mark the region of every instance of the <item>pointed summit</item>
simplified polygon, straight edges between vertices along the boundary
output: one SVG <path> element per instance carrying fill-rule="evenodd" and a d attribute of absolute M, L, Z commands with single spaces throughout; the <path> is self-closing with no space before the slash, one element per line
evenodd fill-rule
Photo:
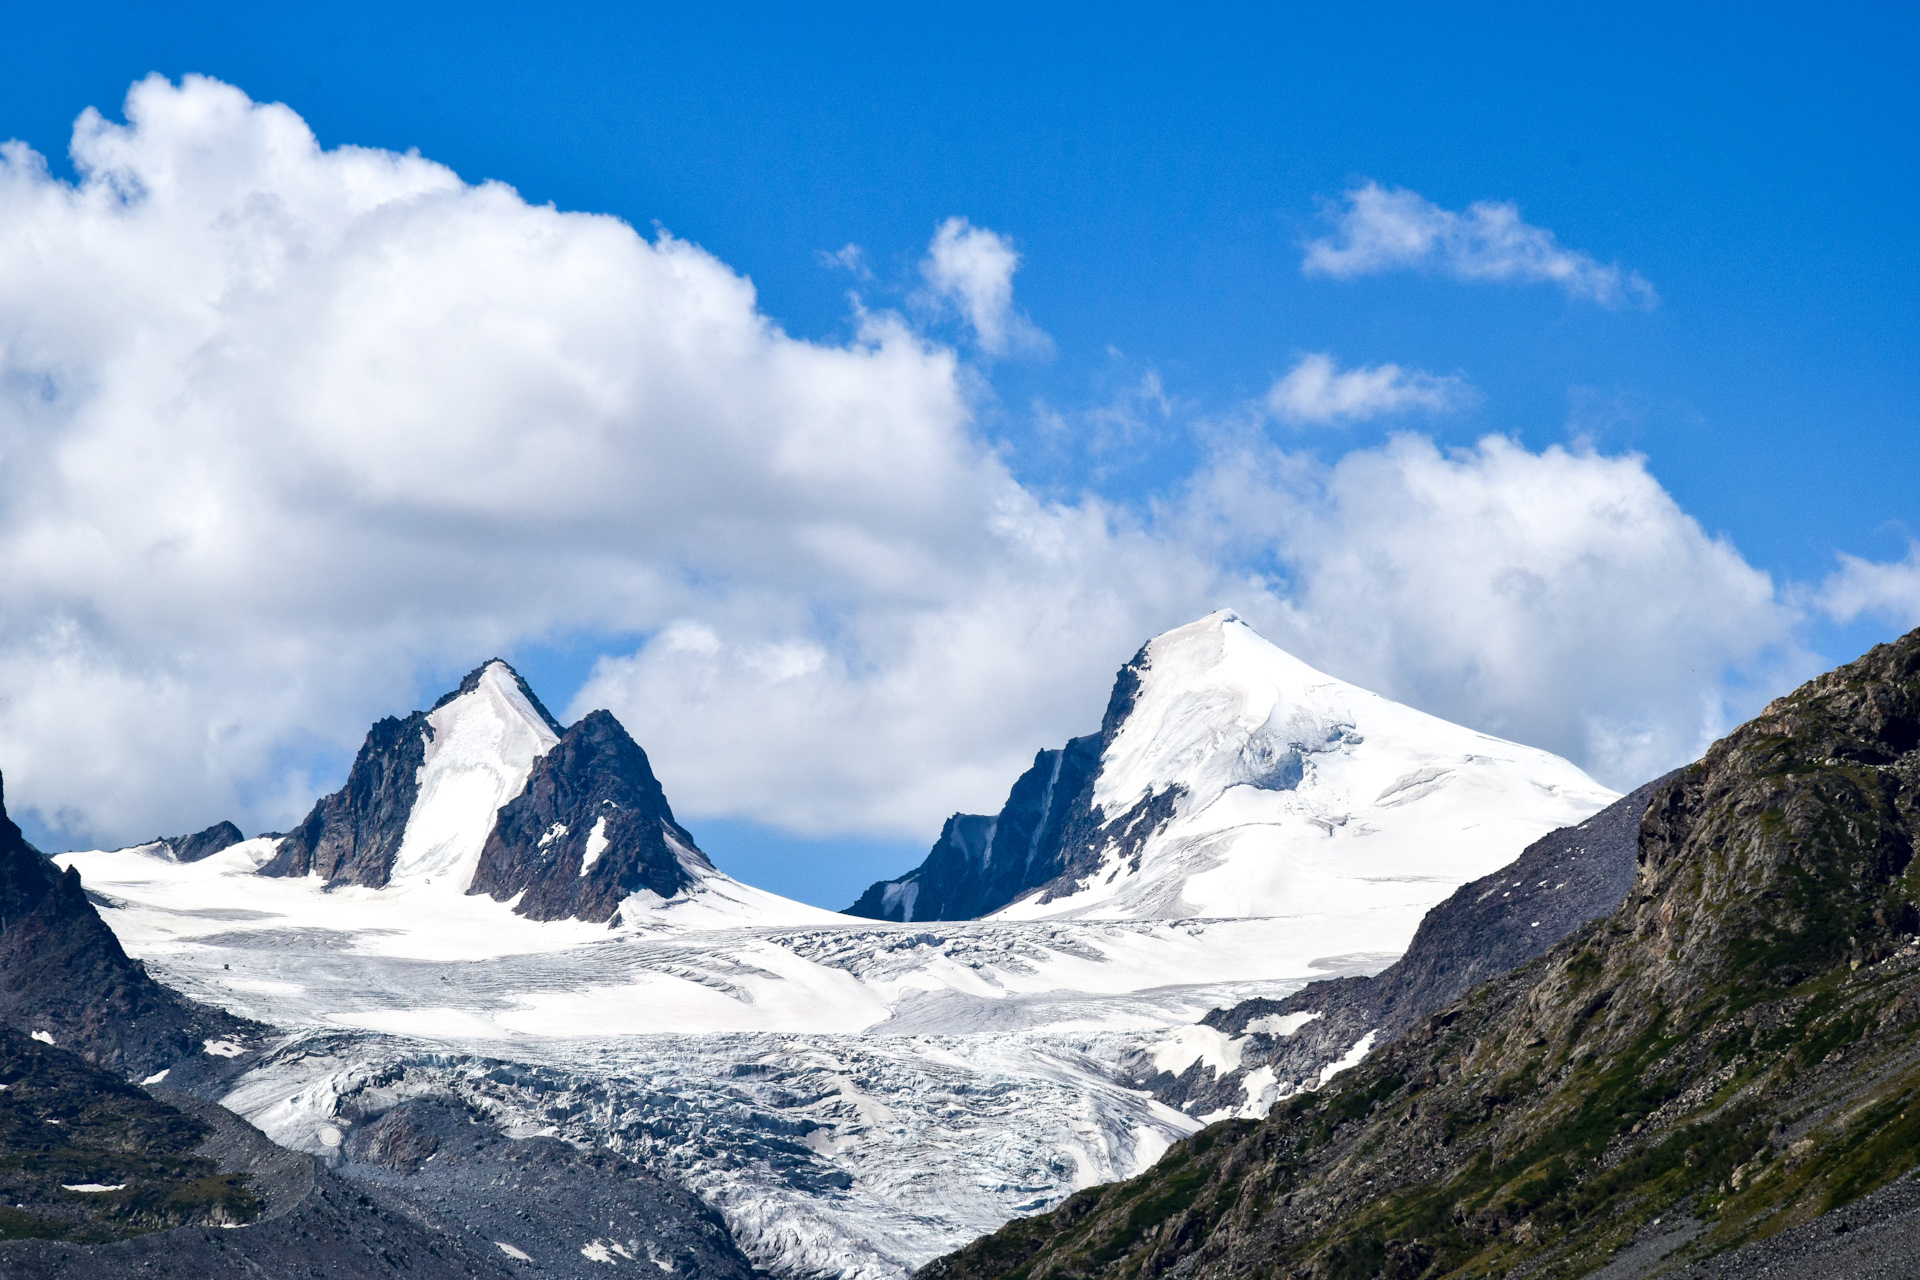
<path fill-rule="evenodd" d="M 283 839 L 264 875 L 320 875 L 331 885 L 354 884 L 377 888 L 396 882 L 440 882 L 451 890 L 465 891 L 498 808 L 523 789 L 534 762 L 558 741 L 563 730 L 512 667 L 496 657 L 478 667 L 427 711 L 382 719 L 372 727 L 342 790 L 322 798 L 299 826 Z"/>
<path fill-rule="evenodd" d="M 260 873 L 272 876 L 319 875 L 332 887 L 347 885 L 451 895 L 486 894 L 533 920 L 615 921 L 628 899 L 658 904 L 685 894 L 717 877 L 709 861 L 675 819 L 645 753 L 609 711 L 595 711 L 564 729 L 512 666 L 497 658 L 478 666 L 427 711 L 375 723 L 342 790 L 321 799 L 299 827 L 283 839 Z"/>

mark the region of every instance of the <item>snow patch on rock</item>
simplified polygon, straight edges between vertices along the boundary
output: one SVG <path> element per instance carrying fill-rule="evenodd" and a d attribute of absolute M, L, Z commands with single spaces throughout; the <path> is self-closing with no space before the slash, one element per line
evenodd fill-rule
<path fill-rule="evenodd" d="M 1264 1034 L 1278 1038 L 1290 1037 L 1307 1024 L 1324 1016 L 1322 1011 L 1285 1014 L 1271 1014 L 1250 1020 L 1244 1028 L 1248 1034 Z"/>

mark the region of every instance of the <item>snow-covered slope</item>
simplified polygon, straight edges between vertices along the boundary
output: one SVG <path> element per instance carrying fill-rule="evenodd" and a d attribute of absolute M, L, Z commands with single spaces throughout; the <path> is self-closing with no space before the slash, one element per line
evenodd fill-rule
<path fill-rule="evenodd" d="M 1402 946 L 1421 913 L 1459 886 L 1504 864 L 1540 834 L 1584 819 L 1617 797 L 1564 759 L 1439 720 L 1315 670 L 1272 645 L 1228 610 L 1152 639 L 1120 673 L 1100 733 L 1041 754 L 996 817 L 954 816 L 924 866 L 900 880 L 874 885 L 853 912 L 899 920 L 988 914 L 995 919 L 1297 917 L 1368 906 L 1382 921 L 1355 949 Z"/>
<path fill-rule="evenodd" d="M 1121 917 L 1131 918 L 1308 915 L 1364 903 L 1431 907 L 1464 882 L 1500 868 L 1540 834 L 1579 822 L 1619 797 L 1562 758 L 1457 726 L 1321 673 L 1269 643 L 1235 615 L 1224 611 L 1156 637 L 1130 667 L 1138 684 L 1129 709 L 1105 746 L 1089 799 L 1104 820 L 1090 858 L 1062 884 L 1004 908 L 997 918 Z"/>
<path fill-rule="evenodd" d="M 500 808 L 523 791 L 535 761 L 556 745 L 560 736 L 535 706 L 508 665 L 497 660 L 484 666 L 473 688 L 440 705 L 426 716 L 428 729 L 415 797 L 389 876 L 389 886 L 427 885 L 437 876 L 446 890 L 465 893 L 472 883 L 482 849 Z"/>

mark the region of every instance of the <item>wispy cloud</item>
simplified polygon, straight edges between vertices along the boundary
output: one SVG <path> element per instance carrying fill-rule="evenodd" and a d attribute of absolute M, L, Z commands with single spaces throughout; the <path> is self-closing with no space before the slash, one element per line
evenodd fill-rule
<path fill-rule="evenodd" d="M 955 307 L 974 330 L 980 349 L 992 355 L 1004 355 L 1017 350 L 1039 353 L 1051 349 L 1050 339 L 1013 306 L 1012 277 L 1021 259 L 1006 237 L 986 228 L 973 226 L 966 217 L 952 216 L 939 226 L 920 267 L 934 300 Z"/>
<path fill-rule="evenodd" d="M 1876 562 L 1843 553 L 1838 556 L 1842 566 L 1827 578 L 1817 594 L 1818 607 L 1843 625 L 1865 615 L 1887 619 L 1902 627 L 1920 625 L 1920 542 L 1910 542 L 1906 556 L 1898 561 Z"/>
<path fill-rule="evenodd" d="M 823 268 L 848 271 L 861 281 L 873 280 L 873 274 L 868 264 L 866 252 L 861 245 L 850 242 L 837 251 L 818 250 L 815 258 Z"/>
<path fill-rule="evenodd" d="M 1303 356 L 1291 371 L 1275 382 L 1266 397 L 1267 409 L 1282 420 L 1300 424 L 1326 424 L 1364 420 L 1407 410 L 1441 412 L 1464 405 L 1474 397 L 1471 387 L 1458 376 L 1439 376 L 1389 363 L 1341 370 L 1329 354 L 1315 353 Z"/>
<path fill-rule="evenodd" d="M 1336 227 L 1334 235 L 1309 242 L 1302 265 L 1304 273 L 1344 279 L 1402 269 L 1430 270 L 1461 280 L 1556 284 L 1570 297 L 1612 307 L 1629 305 L 1650 308 L 1660 301 L 1652 285 L 1639 274 L 1563 247 L 1552 232 L 1524 222 L 1514 202 L 1477 201 L 1462 213 L 1444 209 L 1415 192 L 1370 181 L 1345 193 L 1343 205 L 1331 205 L 1327 214 Z"/>

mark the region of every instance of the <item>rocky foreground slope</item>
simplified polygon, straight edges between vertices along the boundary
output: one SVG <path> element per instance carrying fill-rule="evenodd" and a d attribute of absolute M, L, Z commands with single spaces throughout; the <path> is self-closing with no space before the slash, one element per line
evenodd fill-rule
<path fill-rule="evenodd" d="M 1920 823 L 1920 631 L 1780 698 L 1659 789 L 1640 824 L 1637 880 L 1620 910 L 1577 931 L 1536 961 L 1479 987 L 1321 1090 L 1284 1103 L 1265 1122 L 1225 1121 L 1178 1145 L 1143 1177 L 1080 1193 L 1049 1214 L 1019 1221 L 923 1270 L 929 1279 L 1271 1275 L 1309 1277 L 1570 1276 L 1591 1273 L 1658 1221 L 1675 1251 L 1636 1270 L 1669 1266 L 1781 1232 L 1868 1196 L 1920 1163 L 1920 921 L 1910 867 Z"/>
<path fill-rule="evenodd" d="M 130 958 L 89 900 L 77 872 L 56 867 L 26 841 L 0 801 L 0 1021 L 26 1034 L 80 1053 L 89 1062 L 119 1075 L 137 1078 L 171 1070 L 177 1079 L 218 1078 L 231 1072 L 233 1061 L 266 1030 L 256 1024 L 183 998 L 148 975 L 142 962 Z M 222 1045 L 222 1053 L 206 1053 L 207 1044 Z"/>

